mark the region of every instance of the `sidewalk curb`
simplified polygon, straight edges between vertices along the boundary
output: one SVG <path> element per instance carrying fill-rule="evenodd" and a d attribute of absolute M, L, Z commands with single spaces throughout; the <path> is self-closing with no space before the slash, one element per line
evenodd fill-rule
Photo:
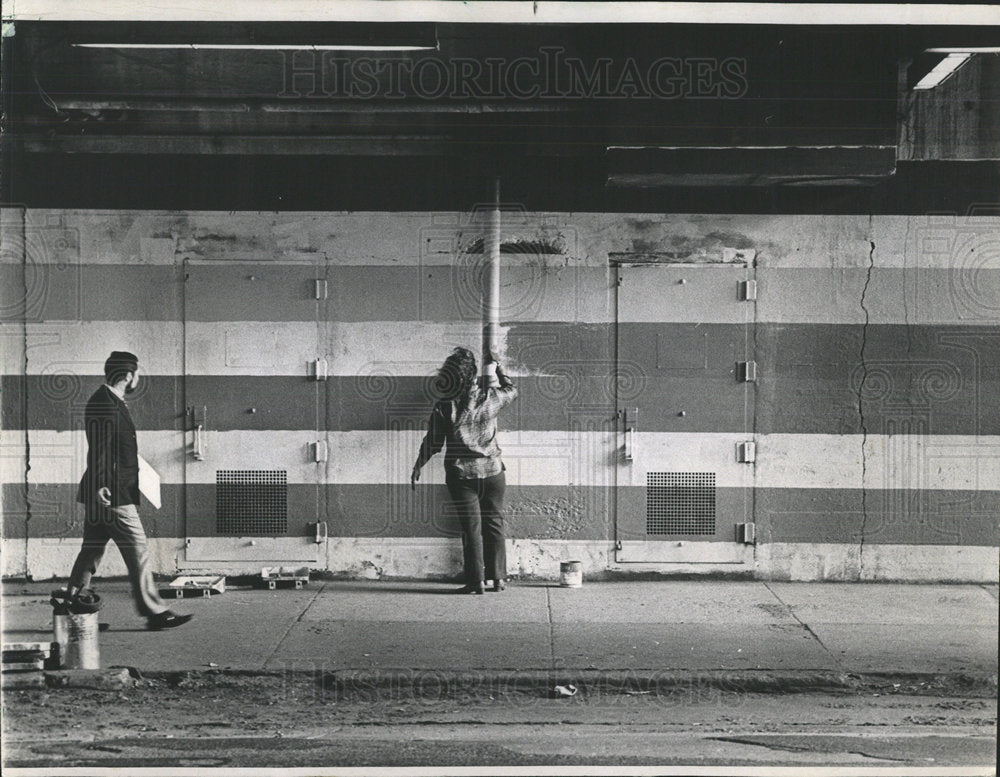
<path fill-rule="evenodd" d="M 325 688 L 346 696 L 373 691 L 406 691 L 422 695 L 430 693 L 480 693 L 525 692 L 555 695 L 555 686 L 574 686 L 579 693 L 589 696 L 616 695 L 667 695 L 703 693 L 709 691 L 734 694 L 847 693 L 934 693 L 996 696 L 998 676 L 972 673 L 933 674 L 929 673 L 860 673 L 747 670 L 687 671 L 669 670 L 588 670 L 445 672 L 434 670 L 335 671 L 323 680 Z"/>
<path fill-rule="evenodd" d="M 309 670 L 233 670 L 219 669 L 166 672 L 131 670 L 131 675 L 145 681 L 164 682 L 174 687 L 198 687 L 227 684 L 238 678 L 257 678 L 288 683 L 308 683 L 337 698 L 356 701 L 406 698 L 491 697 L 506 694 L 523 694 L 539 697 L 557 697 L 556 686 L 576 687 L 576 695 L 593 698 L 605 696 L 688 696 L 711 693 L 724 695 L 818 693 L 846 695 L 885 695 L 898 694 L 996 698 L 999 680 L 996 674 L 969 672 L 940 673 L 914 672 L 842 672 L 745 670 L 690 671 L 676 670 L 508 670 L 454 671 L 412 668 L 381 669 Z"/>
<path fill-rule="evenodd" d="M 127 668 L 116 667 L 111 669 L 100 669 L 96 670 L 80 669 L 54 670 L 44 672 L 45 687 L 61 689 L 115 690 L 134 686 L 134 680 Z"/>

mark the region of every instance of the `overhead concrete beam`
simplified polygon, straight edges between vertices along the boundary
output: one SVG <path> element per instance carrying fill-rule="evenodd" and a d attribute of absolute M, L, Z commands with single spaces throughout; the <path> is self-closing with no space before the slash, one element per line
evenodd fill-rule
<path fill-rule="evenodd" d="M 518 155 L 566 157 L 592 155 L 597 149 L 591 144 L 570 144 L 558 139 L 533 141 L 530 145 L 498 142 L 486 143 L 480 140 L 446 137 L 395 136 L 384 137 L 306 136 L 301 135 L 235 136 L 207 135 L 36 135 L 8 136 L 10 144 L 19 144 L 21 152 L 45 154 L 159 154 L 267 156 L 273 155 L 322 156 L 411 156 L 415 157 L 489 155 L 506 148 L 517 151 Z"/>
<path fill-rule="evenodd" d="M 896 146 L 815 146 L 807 147 L 775 146 L 735 147 L 611 147 L 607 150 L 608 170 L 607 185 L 619 187 L 702 186 L 757 186 L 778 183 L 802 183 L 823 184 L 846 183 L 875 183 L 895 173 Z"/>

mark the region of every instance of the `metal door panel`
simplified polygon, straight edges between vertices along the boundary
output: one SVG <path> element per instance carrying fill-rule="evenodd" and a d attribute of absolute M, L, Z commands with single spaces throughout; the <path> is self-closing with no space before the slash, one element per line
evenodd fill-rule
<path fill-rule="evenodd" d="M 257 563 L 318 560 L 322 542 L 324 464 L 317 461 L 327 445 L 321 441 L 319 423 L 326 405 L 326 382 L 317 380 L 312 364 L 325 350 L 319 336 L 316 280 L 323 277 L 324 267 L 317 263 L 218 262 L 189 260 L 185 264 L 185 405 L 187 409 L 184 459 L 186 500 L 185 531 L 187 535 L 184 567 L 210 562 Z"/>
<path fill-rule="evenodd" d="M 616 367 L 642 378 L 629 384 L 629 395 L 619 390 L 619 435 L 616 498 L 617 562 L 692 564 L 705 563 L 740 564 L 752 559 L 752 551 L 739 541 L 738 526 L 751 521 L 752 464 L 737 462 L 737 445 L 753 438 L 753 383 L 742 381 L 740 362 L 752 361 L 754 302 L 741 299 L 741 283 L 753 277 L 747 265 L 619 265 L 618 270 Z"/>

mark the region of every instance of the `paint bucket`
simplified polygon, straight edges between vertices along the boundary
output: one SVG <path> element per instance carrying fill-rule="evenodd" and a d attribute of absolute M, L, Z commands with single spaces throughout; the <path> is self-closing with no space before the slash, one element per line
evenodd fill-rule
<path fill-rule="evenodd" d="M 576 588 L 582 587 L 582 565 L 580 561 L 568 561 L 560 563 L 560 583 L 561 587 Z"/>
<path fill-rule="evenodd" d="M 99 596 L 88 590 L 82 600 L 70 602 L 62 591 L 55 591 L 51 600 L 53 611 L 53 640 L 56 644 L 58 652 L 53 658 L 52 662 L 55 668 L 78 669 L 100 669 L 100 657 L 98 640 L 99 624 L 99 611 L 102 604 Z"/>
<path fill-rule="evenodd" d="M 53 617 L 54 640 L 59 646 L 59 668 L 72 669 L 100 669 L 100 657 L 98 639 L 98 613 L 54 612 Z"/>

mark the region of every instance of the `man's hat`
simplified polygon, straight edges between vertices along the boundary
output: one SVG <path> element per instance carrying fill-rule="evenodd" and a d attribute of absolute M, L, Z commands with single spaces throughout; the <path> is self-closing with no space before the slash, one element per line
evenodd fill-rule
<path fill-rule="evenodd" d="M 138 360 L 137 356 L 129 352 L 121 351 L 112 351 L 105 363 L 105 374 L 112 368 L 118 368 L 134 372 L 138 367 Z"/>

